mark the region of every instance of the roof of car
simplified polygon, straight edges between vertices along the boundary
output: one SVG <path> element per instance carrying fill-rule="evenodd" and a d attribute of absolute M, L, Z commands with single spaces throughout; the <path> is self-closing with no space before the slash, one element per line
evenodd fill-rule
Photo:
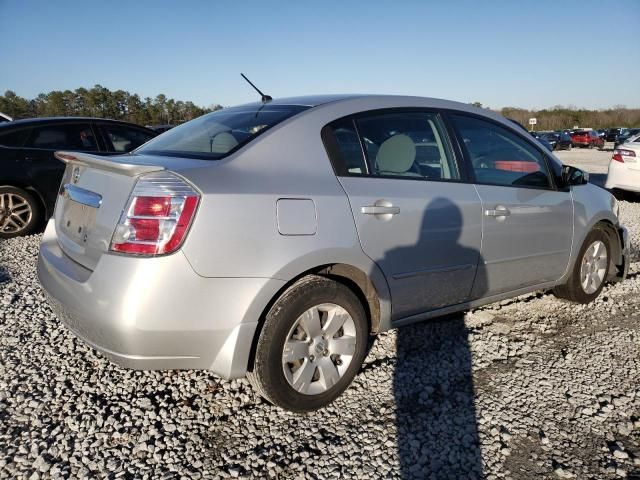
<path fill-rule="evenodd" d="M 326 94 L 324 95 L 311 95 L 291 97 L 275 98 L 267 102 L 270 105 L 292 105 L 313 107 L 328 103 L 360 97 L 370 96 L 371 95 L 357 94 Z M 242 106 L 257 106 L 262 105 L 262 101 L 257 101 L 248 103 Z"/>
<path fill-rule="evenodd" d="M 481 111 L 486 114 L 491 115 L 492 111 L 485 109 L 481 109 L 469 104 L 454 101 L 435 98 L 404 95 L 370 94 L 331 94 L 327 95 L 314 95 L 291 97 L 275 98 L 267 102 L 266 105 L 286 106 L 290 105 L 311 107 L 315 107 L 328 104 L 335 104 L 356 100 L 361 100 L 366 101 L 371 100 L 375 103 L 396 103 L 400 106 L 408 106 L 413 103 L 416 106 L 424 106 L 429 105 L 440 108 L 452 108 L 473 111 Z M 258 108 L 266 103 L 259 101 L 238 106 Z"/>

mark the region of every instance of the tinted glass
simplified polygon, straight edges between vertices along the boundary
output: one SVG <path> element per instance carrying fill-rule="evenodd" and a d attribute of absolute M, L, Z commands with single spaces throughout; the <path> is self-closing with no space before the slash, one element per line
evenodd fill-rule
<path fill-rule="evenodd" d="M 443 127 L 437 114 L 422 112 L 404 112 L 372 115 L 367 117 L 361 117 L 356 120 L 369 163 L 369 170 L 372 175 L 385 176 L 422 178 L 430 180 L 453 180 L 461 178 L 453 156 Z"/>
<path fill-rule="evenodd" d="M 541 188 L 550 188 L 551 186 L 543 154 L 535 147 L 518 135 L 494 123 L 471 117 L 460 115 L 453 115 L 453 121 L 465 145 L 470 158 L 476 179 L 480 183 L 510 186 L 521 186 Z"/>
<path fill-rule="evenodd" d="M 153 135 L 143 131 L 120 125 L 101 124 L 101 126 L 106 136 L 112 151 L 119 152 L 129 152 L 137 148 L 151 139 Z"/>
<path fill-rule="evenodd" d="M 172 156 L 182 156 L 191 158 L 212 159 L 219 159 L 236 150 L 273 126 L 308 108 L 303 106 L 275 105 L 264 104 L 259 106 L 237 107 L 220 110 L 203 116 L 172 129 L 157 137 L 136 151 L 136 153 L 149 153 Z"/>
<path fill-rule="evenodd" d="M 28 137 L 31 130 L 30 128 L 26 128 L 18 129 L 13 128 L 9 129 L 0 129 L 0 145 L 11 147 L 19 147 L 23 146 L 25 142 Z"/>
<path fill-rule="evenodd" d="M 34 148 L 51 149 L 60 149 L 83 150 L 90 151 L 97 150 L 96 140 L 90 125 L 86 124 L 60 124 L 62 125 L 41 126 L 33 127 L 27 146 Z"/>

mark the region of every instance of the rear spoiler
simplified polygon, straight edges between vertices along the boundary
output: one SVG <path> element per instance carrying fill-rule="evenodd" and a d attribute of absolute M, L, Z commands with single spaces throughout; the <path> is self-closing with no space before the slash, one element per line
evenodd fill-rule
<path fill-rule="evenodd" d="M 157 171 L 165 170 L 165 167 L 158 165 L 131 163 L 127 163 L 123 157 L 108 157 L 85 153 L 77 152 L 56 151 L 54 154 L 57 159 L 67 164 L 72 163 L 91 167 L 92 168 L 114 172 L 129 176 L 135 176 L 146 173 Z"/>

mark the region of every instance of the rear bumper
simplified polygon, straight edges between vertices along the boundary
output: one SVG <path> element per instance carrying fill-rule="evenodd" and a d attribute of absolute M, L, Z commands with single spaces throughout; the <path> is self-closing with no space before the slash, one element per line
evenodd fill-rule
<path fill-rule="evenodd" d="M 605 184 L 605 189 L 617 189 L 634 192 L 640 192 L 640 170 L 630 168 L 628 164 L 615 161 L 610 161 L 608 169 L 607 178 Z"/>
<path fill-rule="evenodd" d="M 38 262 L 38 276 L 59 319 L 81 339 L 120 366 L 136 369 L 208 369 L 225 378 L 236 378 L 245 375 L 253 339 L 260 315 L 272 296 L 284 285 L 283 281 L 260 278 L 204 278 L 195 273 L 182 253 L 156 258 L 141 258 L 104 254 L 92 272 L 67 257 L 58 245 L 53 222 L 49 223 L 42 240 Z"/>

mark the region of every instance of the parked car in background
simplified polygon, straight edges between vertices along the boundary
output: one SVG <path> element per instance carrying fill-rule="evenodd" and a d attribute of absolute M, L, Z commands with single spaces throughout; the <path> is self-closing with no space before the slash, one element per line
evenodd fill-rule
<path fill-rule="evenodd" d="M 555 148 L 553 145 L 544 134 L 541 134 L 538 132 L 531 131 L 530 134 L 539 142 L 546 148 L 551 151 Z"/>
<path fill-rule="evenodd" d="M 571 137 L 568 133 L 562 132 L 555 132 L 554 134 L 556 138 L 555 150 L 571 150 L 573 145 Z"/>
<path fill-rule="evenodd" d="M 4 114 L 5 113 L 0 112 L 0 123 L 8 122 L 13 121 L 13 118 L 8 115 Z"/>
<path fill-rule="evenodd" d="M 571 137 L 567 134 L 560 132 L 546 132 L 540 134 L 537 138 L 545 141 L 549 144 L 552 150 L 570 150 L 572 147 Z"/>
<path fill-rule="evenodd" d="M 575 131 L 571 136 L 572 146 L 592 148 L 596 147 L 601 148 L 604 146 L 604 141 L 595 131 L 591 130 Z"/>
<path fill-rule="evenodd" d="M 372 336 L 388 329 L 550 287 L 556 295 L 582 304 L 596 299 L 606 281 L 623 279 L 628 269 L 628 235 L 618 219 L 618 204 L 609 192 L 588 182 L 588 174 L 562 163 L 523 130 L 495 112 L 456 102 L 416 97 L 347 95 L 280 99 L 218 110 L 168 131 L 128 155 L 112 160 L 90 153 L 56 152 L 67 165 L 55 212 L 41 240 L 37 274 L 59 319 L 75 334 L 121 366 L 140 369 L 208 369 L 228 379 L 247 376 L 259 394 L 279 406 L 299 413 L 324 407 L 344 391 L 361 368 Z"/>
<path fill-rule="evenodd" d="M 159 134 L 169 130 L 175 127 L 175 125 L 171 125 L 168 124 L 164 125 L 147 125 L 144 127 L 154 131 Z"/>
<path fill-rule="evenodd" d="M 640 133 L 628 139 L 624 144 L 618 146 L 614 149 L 612 157 L 609 164 L 607 178 L 605 184 L 605 188 L 613 191 L 619 198 L 623 198 L 627 197 L 629 192 L 640 193 Z"/>
<path fill-rule="evenodd" d="M 619 134 L 615 143 L 614 148 L 616 148 L 620 145 L 625 143 L 630 138 L 635 136 L 640 133 L 640 128 L 629 128 L 631 129 L 627 129 L 624 133 Z"/>
<path fill-rule="evenodd" d="M 625 128 L 620 127 L 618 128 L 611 128 L 606 131 L 605 140 L 607 142 L 617 142 L 619 134 L 625 134 L 627 129 Z"/>
<path fill-rule="evenodd" d="M 52 215 L 65 165 L 53 156 L 57 150 L 79 151 L 104 155 L 114 155 L 126 153 L 138 147 L 156 135 L 153 131 L 130 123 L 96 118 L 76 118 L 62 117 L 19 120 L 0 124 L 0 239 L 30 234 Z"/>

